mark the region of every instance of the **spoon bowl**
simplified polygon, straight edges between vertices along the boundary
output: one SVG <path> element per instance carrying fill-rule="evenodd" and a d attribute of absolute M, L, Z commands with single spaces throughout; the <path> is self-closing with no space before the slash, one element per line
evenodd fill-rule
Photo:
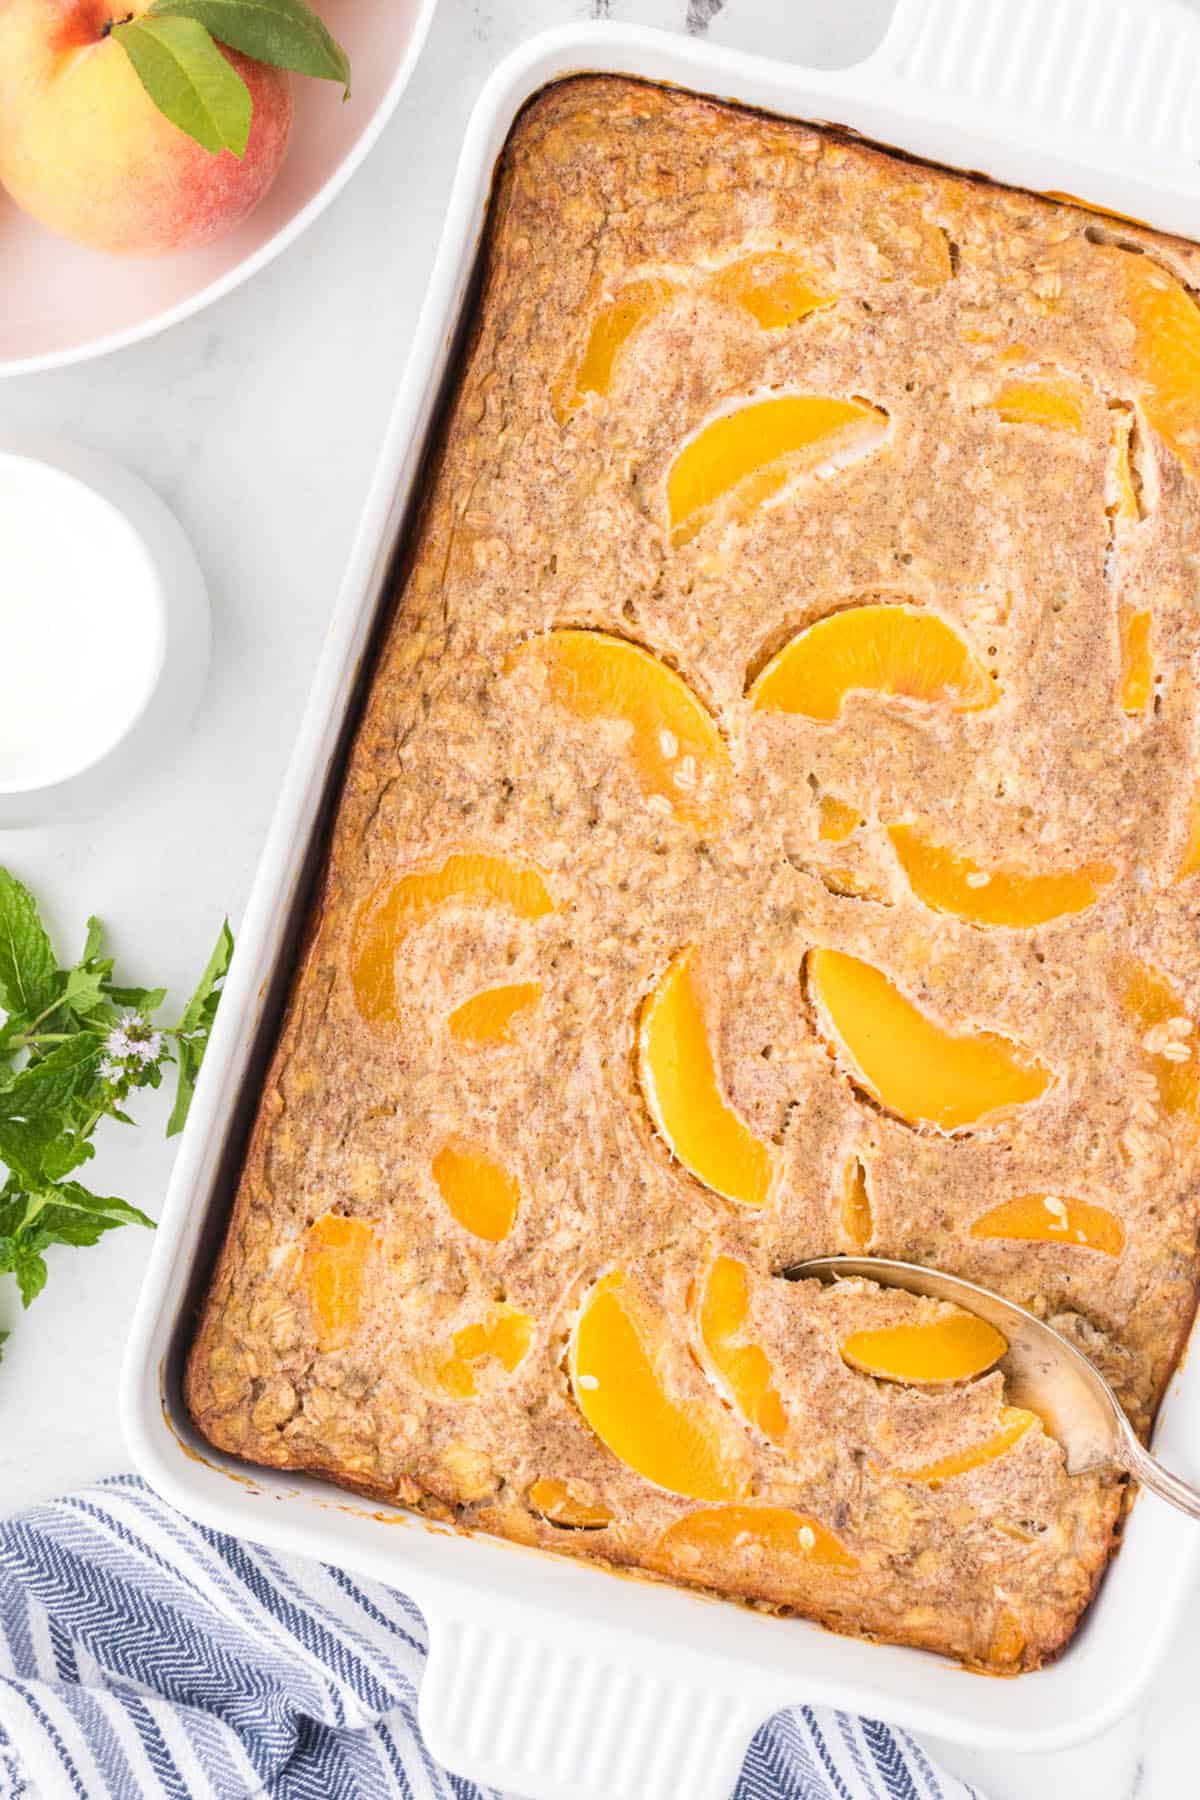
<path fill-rule="evenodd" d="M 809 1260 L 783 1270 L 789 1280 L 817 1279 L 828 1284 L 841 1279 L 863 1279 L 918 1295 L 948 1301 L 984 1319 L 1003 1335 L 1008 1348 L 997 1365 L 1005 1381 L 1007 1402 L 1038 1414 L 1049 1434 L 1063 1447 L 1069 1476 L 1105 1467 L 1124 1471 L 1157 1495 L 1191 1516 L 1200 1519 L 1200 1491 L 1166 1469 L 1141 1444 L 1112 1387 L 1091 1361 L 1064 1335 L 1021 1306 L 969 1280 L 905 1261 L 871 1257 L 833 1256 Z"/>

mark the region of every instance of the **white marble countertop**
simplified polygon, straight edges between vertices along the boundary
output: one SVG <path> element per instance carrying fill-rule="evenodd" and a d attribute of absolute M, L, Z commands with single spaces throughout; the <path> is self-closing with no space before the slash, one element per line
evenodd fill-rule
<path fill-rule="evenodd" d="M 0 857 L 37 890 L 65 946 L 79 941 L 88 911 L 104 918 L 129 980 L 165 982 L 180 996 L 197 974 L 224 911 L 237 923 L 294 734 L 429 269 L 466 115 L 484 78 L 502 53 L 543 25 L 596 16 L 710 32 L 714 40 L 828 66 L 857 59 L 880 38 L 892 0 L 448 0 L 444 1 L 402 109 L 364 169 L 306 239 L 244 289 L 167 335 L 93 365 L 0 385 L 0 430 L 54 430 L 116 455 L 145 477 L 175 509 L 199 549 L 212 590 L 215 658 L 203 709 L 186 743 L 136 783 L 102 820 L 52 829 L 0 832 Z M 53 1252 L 48 1293 L 22 1317 L 10 1282 L 0 1280 L 0 1326 L 13 1328 L 0 1377 L 0 1511 L 12 1510 L 126 1466 L 115 1401 L 123 1336 L 148 1252 L 147 1236 L 129 1228 L 85 1252 Z M 1147 1705 L 1103 1739 L 1074 1751 L 1034 1758 L 929 1746 L 991 1800 L 1055 1800 L 1072 1791 L 1099 1800 L 1176 1800 L 1198 1791 L 1190 1735 L 1194 1670 L 1200 1669 L 1200 1620 L 1192 1618 Z M 167 1106 L 148 1095 L 139 1131 L 108 1127 L 94 1172 L 101 1185 L 156 1213 L 173 1155 L 161 1132 Z"/>

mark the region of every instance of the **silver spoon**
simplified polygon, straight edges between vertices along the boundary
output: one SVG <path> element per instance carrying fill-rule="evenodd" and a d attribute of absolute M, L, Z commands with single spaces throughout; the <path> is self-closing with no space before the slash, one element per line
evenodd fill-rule
<path fill-rule="evenodd" d="M 817 1279 L 827 1283 L 846 1277 L 867 1279 L 879 1284 L 954 1303 L 991 1323 L 1007 1341 L 1008 1350 L 997 1366 L 1005 1379 L 1007 1401 L 1036 1412 L 1065 1452 L 1067 1473 L 1073 1475 L 1107 1466 L 1123 1470 L 1156 1495 L 1193 1517 L 1200 1520 L 1200 1491 L 1169 1471 L 1141 1445 L 1109 1382 L 1065 1336 L 1020 1306 L 968 1280 L 904 1261 L 867 1257 L 834 1256 L 809 1260 L 782 1271 L 788 1280 Z"/>

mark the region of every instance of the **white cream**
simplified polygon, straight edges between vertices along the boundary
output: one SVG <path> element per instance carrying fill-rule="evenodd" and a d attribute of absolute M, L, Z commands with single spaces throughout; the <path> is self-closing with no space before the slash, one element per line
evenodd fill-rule
<path fill-rule="evenodd" d="M 134 725 L 153 691 L 163 658 L 163 628 L 155 569 L 139 537 L 123 515 L 89 487 L 57 469 L 25 457 L 0 453 L 0 792 L 25 792 L 61 781 L 98 762 Z"/>

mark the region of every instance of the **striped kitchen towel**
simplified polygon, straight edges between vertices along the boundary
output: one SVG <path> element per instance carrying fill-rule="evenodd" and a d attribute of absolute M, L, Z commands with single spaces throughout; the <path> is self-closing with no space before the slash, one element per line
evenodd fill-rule
<path fill-rule="evenodd" d="M 0 1524 L 0 1795 L 21 1800 L 228 1800 L 259 1794 L 295 1800 L 498 1800 L 433 1762 L 417 1730 L 415 1702 L 425 1655 L 424 1620 L 407 1596 L 324 1565 L 288 1557 L 200 1528 L 170 1508 L 133 1476 L 122 1476 Z M 804 1707 L 778 1715 L 760 1730 L 748 1753 L 734 1800 L 971 1800 L 972 1791 L 936 1770 L 910 1736 L 877 1723 Z"/>

